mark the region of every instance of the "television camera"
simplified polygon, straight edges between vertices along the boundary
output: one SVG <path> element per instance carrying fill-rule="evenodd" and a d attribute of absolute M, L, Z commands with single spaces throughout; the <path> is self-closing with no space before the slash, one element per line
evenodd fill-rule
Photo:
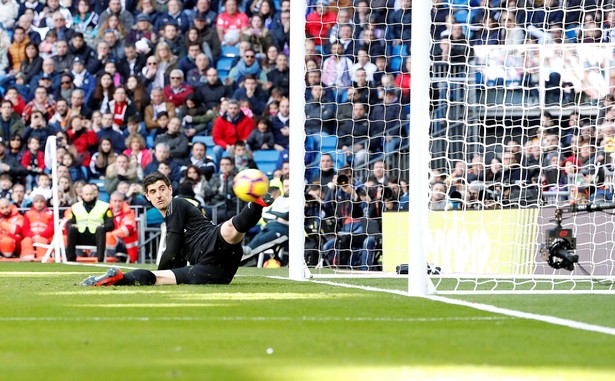
<path fill-rule="evenodd" d="M 545 231 L 546 241 L 540 248 L 541 257 L 553 268 L 558 269 L 565 269 L 569 271 L 574 271 L 574 264 L 578 264 L 579 256 L 575 254 L 576 246 L 576 239 L 572 229 L 566 229 L 562 227 L 563 213 L 594 212 L 615 209 L 615 203 L 600 203 L 598 204 L 589 204 L 579 205 L 575 204 L 562 208 L 558 207 L 555 211 L 554 221 L 556 225 L 554 228 Z"/>

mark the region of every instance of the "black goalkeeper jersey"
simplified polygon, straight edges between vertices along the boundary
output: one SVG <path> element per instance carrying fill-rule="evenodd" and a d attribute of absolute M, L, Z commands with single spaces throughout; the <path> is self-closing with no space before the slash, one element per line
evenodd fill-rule
<path fill-rule="evenodd" d="M 182 198 L 173 198 L 168 209 L 165 217 L 165 221 L 167 230 L 166 241 L 166 249 L 163 254 L 158 269 L 161 270 L 175 268 L 185 266 L 187 261 L 193 264 L 210 262 L 217 263 L 216 257 L 224 255 L 224 253 L 209 250 L 217 239 L 217 225 L 205 217 L 197 207 L 189 201 Z"/>

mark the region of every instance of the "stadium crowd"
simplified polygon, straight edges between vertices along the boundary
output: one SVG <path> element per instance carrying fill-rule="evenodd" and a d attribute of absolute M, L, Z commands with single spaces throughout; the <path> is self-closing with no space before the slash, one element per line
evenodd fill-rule
<path fill-rule="evenodd" d="M 258 150 L 275 151 L 278 157 L 274 178 L 288 177 L 290 0 L 78 0 L 0 0 L 0 91 L 2 98 L 0 113 L 0 195 L 15 205 L 2 213 L 8 219 L 16 208 L 36 207 L 32 194 L 50 198 L 50 178 L 44 155 L 47 136 L 57 136 L 60 203 L 65 208 L 83 201 L 84 184 L 98 183 L 100 201 L 120 195 L 125 205 L 150 207 L 141 194 L 139 180 L 157 170 L 169 176 L 178 195 L 194 199 L 209 215 L 221 220 L 231 217 L 239 208 L 230 184 L 238 171 L 259 166 L 251 156 Z M 308 226 L 317 219 L 317 245 L 332 252 L 324 257 L 331 262 L 372 267 L 382 211 L 407 209 L 408 179 L 389 174 L 391 158 L 408 149 L 411 73 L 411 0 L 309 0 L 306 18 L 306 171 Z M 517 1 L 435 0 L 432 13 L 433 61 L 451 67 L 466 65 L 478 45 L 533 44 L 611 41 L 615 12 L 602 12 L 594 1 L 568 1 L 565 8 L 555 0 L 534 1 L 525 5 Z M 552 164 L 559 168 L 566 161 L 576 170 L 587 162 L 595 163 L 599 149 L 589 150 L 590 159 L 583 157 L 583 144 L 598 148 L 613 131 L 588 127 L 583 117 L 575 125 L 571 116 L 566 136 L 556 126 L 539 128 L 530 141 L 509 143 L 515 159 L 497 166 L 479 155 L 472 160 L 480 167 L 475 180 L 488 181 L 488 175 L 507 184 L 522 181 L 543 186 L 544 170 L 533 176 L 509 169 L 534 157 L 541 169 L 555 154 L 541 153 L 546 141 L 551 141 L 555 152 L 574 157 Z M 473 170 L 460 165 L 434 174 L 433 209 L 470 206 L 474 192 L 470 186 Z M 605 105 L 601 121 L 611 123 L 614 117 Z M 347 233 L 348 238 L 328 239 L 331 233 Z M 337 253 L 346 250 L 353 258 L 340 259 Z M 156 223 L 153 212 L 147 222 Z M 282 181 L 273 184 L 283 191 Z"/>

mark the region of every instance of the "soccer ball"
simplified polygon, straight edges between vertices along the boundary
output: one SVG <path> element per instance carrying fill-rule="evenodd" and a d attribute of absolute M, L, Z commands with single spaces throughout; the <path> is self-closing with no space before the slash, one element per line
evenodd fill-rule
<path fill-rule="evenodd" d="M 254 201 L 263 196 L 268 191 L 269 185 L 269 179 L 264 173 L 256 169 L 247 169 L 238 173 L 235 177 L 233 183 L 233 190 L 236 196 L 240 199 L 247 202 Z"/>

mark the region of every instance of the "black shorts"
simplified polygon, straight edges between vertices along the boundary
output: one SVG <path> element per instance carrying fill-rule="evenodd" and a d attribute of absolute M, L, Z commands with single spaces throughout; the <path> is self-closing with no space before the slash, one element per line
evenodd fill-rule
<path fill-rule="evenodd" d="M 222 237 L 220 232 L 221 224 L 214 229 L 210 230 L 210 238 L 203 240 L 207 243 L 201 250 L 199 257 L 200 261 L 196 264 L 170 270 L 175 274 L 177 284 L 230 284 L 237 271 L 243 255 L 243 251 L 241 243 L 235 244 L 228 244 Z"/>

